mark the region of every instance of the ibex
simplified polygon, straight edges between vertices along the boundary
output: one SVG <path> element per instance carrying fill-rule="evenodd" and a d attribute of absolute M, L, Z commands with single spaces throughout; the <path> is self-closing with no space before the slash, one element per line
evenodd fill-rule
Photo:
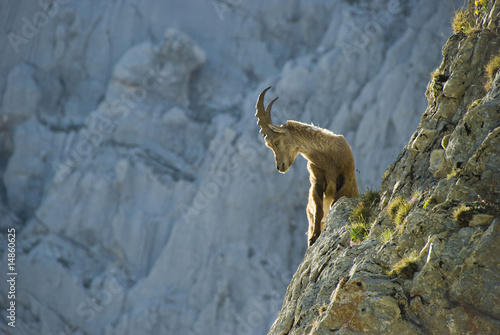
<path fill-rule="evenodd" d="M 271 117 L 271 109 L 273 104 L 278 98 L 271 101 L 268 106 L 264 108 L 264 94 L 272 87 L 268 87 L 259 95 L 256 106 L 256 116 L 267 147 L 273 151 L 278 172 L 286 173 L 299 153 L 308 161 L 307 166 L 310 176 L 310 183 L 309 198 L 307 208 L 307 214 L 309 223 L 308 234 L 308 245 L 311 246 L 321 234 L 322 226 L 330 208 L 340 197 L 344 196 L 354 198 L 359 196 L 355 173 L 354 160 L 351 149 L 343 135 L 336 135 L 331 131 L 297 121 L 289 120 L 284 124 L 279 126 L 273 125 Z"/>

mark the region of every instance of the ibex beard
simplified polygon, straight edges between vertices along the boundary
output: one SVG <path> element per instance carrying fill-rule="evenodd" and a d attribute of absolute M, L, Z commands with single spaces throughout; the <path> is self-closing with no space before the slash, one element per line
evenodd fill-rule
<path fill-rule="evenodd" d="M 273 151 L 277 170 L 282 173 L 286 173 L 294 162 L 297 155 L 300 154 L 308 161 L 307 166 L 310 176 L 310 185 L 307 213 L 309 223 L 308 234 L 308 243 L 310 247 L 315 242 L 321 233 L 326 216 L 332 205 L 342 196 L 355 198 L 359 196 L 355 173 L 354 158 L 350 147 L 343 135 L 338 135 L 328 130 L 293 120 L 288 120 L 285 124 L 277 126 L 272 124 L 271 113 L 272 105 L 278 98 L 271 101 L 268 106 L 264 108 L 264 94 L 272 87 L 268 87 L 259 95 L 256 106 L 256 116 L 267 147 Z"/>

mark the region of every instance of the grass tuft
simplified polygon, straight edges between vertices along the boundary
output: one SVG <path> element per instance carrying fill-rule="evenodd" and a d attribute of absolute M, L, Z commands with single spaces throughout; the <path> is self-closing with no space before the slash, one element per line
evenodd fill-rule
<path fill-rule="evenodd" d="M 401 204 L 405 200 L 401 197 L 398 197 L 393 200 L 387 205 L 386 209 L 391 219 L 394 221 L 395 218 Z"/>
<path fill-rule="evenodd" d="M 386 243 L 391 240 L 395 233 L 395 231 L 387 228 L 385 231 L 384 231 L 377 237 L 381 242 Z"/>
<path fill-rule="evenodd" d="M 491 87 L 497 73 L 500 67 L 500 51 L 497 55 L 492 57 L 486 65 L 485 68 L 486 84 L 485 82 L 484 89 L 487 91 L 489 91 Z"/>
<path fill-rule="evenodd" d="M 473 218 L 477 214 L 486 214 L 491 215 L 495 217 L 500 217 L 500 204 L 497 202 L 491 202 L 484 200 L 479 194 L 476 201 L 465 204 L 461 204 L 453 210 L 453 216 L 455 220 L 460 227 L 468 227 L 469 223 Z"/>
<path fill-rule="evenodd" d="M 471 15 L 465 10 L 461 8 L 456 11 L 455 10 L 454 16 L 452 20 L 452 29 L 454 34 L 464 33 L 464 34 L 468 35 L 473 32 L 474 28 L 473 30 L 474 25 L 471 23 L 472 19 Z"/>
<path fill-rule="evenodd" d="M 467 227 L 470 221 L 473 217 L 474 212 L 473 208 L 467 206 L 463 204 L 454 209 L 453 215 L 457 223 L 460 227 Z"/>
<path fill-rule="evenodd" d="M 360 201 L 358 205 L 354 208 L 350 217 L 349 216 L 350 223 L 350 227 L 349 229 L 351 237 L 351 242 L 355 244 L 359 243 L 368 237 L 371 226 L 371 222 L 376 213 L 378 209 L 378 205 L 380 201 L 380 193 L 371 189 L 364 192 L 360 195 Z"/>
<path fill-rule="evenodd" d="M 407 201 L 401 197 L 397 197 L 389 203 L 386 209 L 390 217 L 398 226 L 401 225 L 408 214 L 413 207 L 415 201 Z"/>
<path fill-rule="evenodd" d="M 398 210 L 396 214 L 395 222 L 397 225 L 401 225 L 404 221 L 404 220 L 409 213 L 413 206 L 413 204 L 408 203 L 410 202 L 404 202 L 406 203 L 402 203 Z"/>
<path fill-rule="evenodd" d="M 360 197 L 361 202 L 368 205 L 368 206 L 372 207 L 379 204 L 380 200 L 380 192 L 378 191 L 373 190 L 369 189 L 361 194 Z"/>
<path fill-rule="evenodd" d="M 418 254 L 414 251 L 403 258 L 395 264 L 393 265 L 389 275 L 394 276 L 398 276 L 405 279 L 412 279 L 414 274 L 414 273 L 418 271 Z"/>
<path fill-rule="evenodd" d="M 371 207 L 361 202 L 353 209 L 352 215 L 351 217 L 354 222 L 363 222 L 370 219 L 371 215 Z"/>
<path fill-rule="evenodd" d="M 423 209 L 428 209 L 426 208 L 430 205 L 432 206 L 436 204 L 437 204 L 437 199 L 433 196 L 429 197 L 429 198 L 425 200 L 423 207 Z"/>
<path fill-rule="evenodd" d="M 351 238 L 351 245 L 353 245 L 357 244 L 361 242 L 368 237 L 369 233 L 370 225 L 365 222 L 367 221 L 360 221 L 354 222 L 350 220 L 351 225 L 348 227 Z"/>
<path fill-rule="evenodd" d="M 462 8 L 455 11 L 454 17 L 452 19 L 452 29 L 455 34 L 463 33 L 467 35 L 470 35 L 479 30 L 480 26 L 480 22 L 483 20 L 484 16 L 488 15 L 489 10 L 491 2 L 491 0 L 475 0 L 474 7 L 470 7 L 467 9 Z"/>

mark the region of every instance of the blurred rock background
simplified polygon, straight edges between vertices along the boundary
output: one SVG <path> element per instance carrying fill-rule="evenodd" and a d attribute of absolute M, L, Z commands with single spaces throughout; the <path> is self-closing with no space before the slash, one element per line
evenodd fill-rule
<path fill-rule="evenodd" d="M 280 95 L 273 112 L 275 124 L 291 119 L 313 123 L 345 135 L 354 152 L 360 189 L 379 187 L 383 171 L 393 162 L 418 124 L 426 105 L 425 91 L 430 72 L 440 64 L 442 46 L 450 34 L 451 13 L 464 3 L 457 0 L 303 1 L 121 1 L 107 2 L 59 0 L 7 1 L 0 3 L 1 58 L 0 65 L 0 224 L 4 238 L 9 227 L 16 227 L 17 307 L 16 334 L 266 334 L 282 304 L 285 290 L 305 251 L 307 222 L 305 211 L 308 183 L 304 160 L 299 159 L 286 175 L 276 173 L 271 150 L 265 148 L 253 115 L 256 97 L 264 87 L 274 85 L 268 97 Z M 5 315 L 8 302 L 6 281 L 0 282 L 0 305 Z M 6 242 L 2 239 L 0 267 L 7 274 Z M 12 331 L 2 322 L 0 330 Z"/>

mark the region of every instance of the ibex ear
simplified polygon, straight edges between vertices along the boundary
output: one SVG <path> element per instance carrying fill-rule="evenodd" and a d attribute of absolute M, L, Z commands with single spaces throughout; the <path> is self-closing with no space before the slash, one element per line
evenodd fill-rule
<path fill-rule="evenodd" d="M 275 132 L 278 133 L 283 134 L 285 133 L 285 129 L 282 125 L 278 126 L 277 126 L 270 124 L 269 125 L 270 129 Z"/>

